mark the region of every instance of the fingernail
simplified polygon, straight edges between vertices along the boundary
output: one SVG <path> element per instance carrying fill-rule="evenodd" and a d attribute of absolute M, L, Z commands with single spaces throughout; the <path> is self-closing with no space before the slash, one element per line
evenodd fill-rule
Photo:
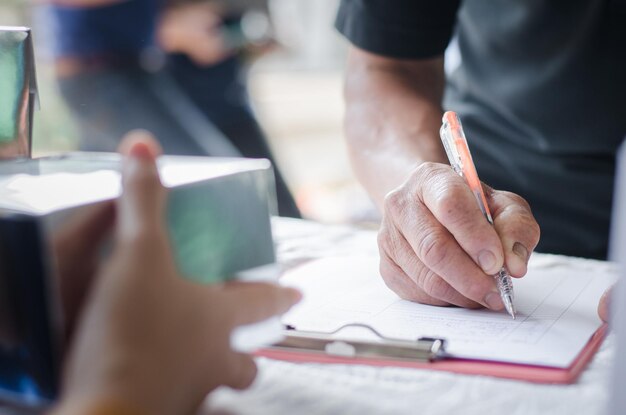
<path fill-rule="evenodd" d="M 486 295 L 485 300 L 486 303 L 489 308 L 489 309 L 496 310 L 500 310 L 504 308 L 504 305 L 500 296 L 499 293 L 495 292 L 491 292 Z"/>
<path fill-rule="evenodd" d="M 490 251 L 485 250 L 480 252 L 478 259 L 479 264 L 485 273 L 492 273 L 494 268 L 496 264 L 496 256 Z"/>
<path fill-rule="evenodd" d="M 152 158 L 152 153 L 148 145 L 144 143 L 140 142 L 138 143 L 134 143 L 129 150 L 128 155 L 132 158 L 147 160 Z"/>
<path fill-rule="evenodd" d="M 516 242 L 513 246 L 512 250 L 523 262 L 527 264 L 529 256 L 527 248 L 522 244 L 518 242 Z"/>

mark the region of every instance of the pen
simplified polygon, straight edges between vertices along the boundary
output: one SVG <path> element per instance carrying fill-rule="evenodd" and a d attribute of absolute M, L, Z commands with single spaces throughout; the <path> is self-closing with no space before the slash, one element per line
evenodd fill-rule
<path fill-rule="evenodd" d="M 490 224 L 493 225 L 493 219 L 490 212 L 482 186 L 477 174 L 462 127 L 460 119 L 454 111 L 446 111 L 443 116 L 440 134 L 447 156 L 452 167 L 456 173 L 463 177 L 470 188 L 476 199 L 480 209 Z M 498 273 L 494 275 L 501 298 L 507 311 L 514 320 L 516 314 L 513 302 L 514 298 L 512 280 L 507 270 L 503 267 Z"/>

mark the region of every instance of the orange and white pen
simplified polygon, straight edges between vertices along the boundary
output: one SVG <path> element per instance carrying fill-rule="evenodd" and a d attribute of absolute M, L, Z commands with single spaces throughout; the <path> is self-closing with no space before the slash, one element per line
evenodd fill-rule
<path fill-rule="evenodd" d="M 490 212 L 483 189 L 470 153 L 466 138 L 459 118 L 455 112 L 448 111 L 443 114 L 442 126 L 440 130 L 440 134 L 447 156 L 452 167 L 456 173 L 463 177 L 473 193 L 482 212 L 490 224 L 493 225 L 493 219 Z M 503 267 L 494 277 L 496 279 L 497 287 L 507 312 L 508 312 L 514 320 L 516 314 L 513 302 L 514 296 L 512 280 L 507 270 Z"/>

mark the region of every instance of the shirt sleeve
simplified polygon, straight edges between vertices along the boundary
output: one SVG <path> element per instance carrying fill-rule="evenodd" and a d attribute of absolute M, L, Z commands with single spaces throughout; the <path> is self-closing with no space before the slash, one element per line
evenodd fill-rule
<path fill-rule="evenodd" d="M 354 45 L 369 52 L 389 57 L 401 59 L 423 59 L 442 55 L 451 39 L 459 6 L 461 0 L 341 0 L 335 24 L 336 28 Z"/>

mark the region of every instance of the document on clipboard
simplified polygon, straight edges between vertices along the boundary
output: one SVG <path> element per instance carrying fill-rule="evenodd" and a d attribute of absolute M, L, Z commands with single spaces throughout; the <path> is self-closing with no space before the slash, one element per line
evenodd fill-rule
<path fill-rule="evenodd" d="M 605 328 L 596 312 L 598 301 L 604 291 L 616 281 L 617 273 L 610 264 L 604 264 L 603 272 L 597 272 L 598 267 L 588 267 L 589 261 L 575 259 L 556 266 L 534 267 L 531 259 L 528 275 L 515 281 L 518 318 L 512 321 L 507 314 L 486 310 L 472 310 L 450 307 L 435 307 L 402 300 L 385 285 L 378 271 L 378 257 L 354 256 L 321 259 L 301 266 L 287 273 L 281 280 L 283 284 L 299 288 L 304 294 L 303 301 L 283 317 L 283 322 L 288 329 L 284 341 L 272 348 L 261 351 L 259 355 L 286 360 L 328 363 L 358 363 L 382 366 L 422 367 L 472 374 L 481 374 L 546 383 L 572 383 L 601 344 Z"/>

